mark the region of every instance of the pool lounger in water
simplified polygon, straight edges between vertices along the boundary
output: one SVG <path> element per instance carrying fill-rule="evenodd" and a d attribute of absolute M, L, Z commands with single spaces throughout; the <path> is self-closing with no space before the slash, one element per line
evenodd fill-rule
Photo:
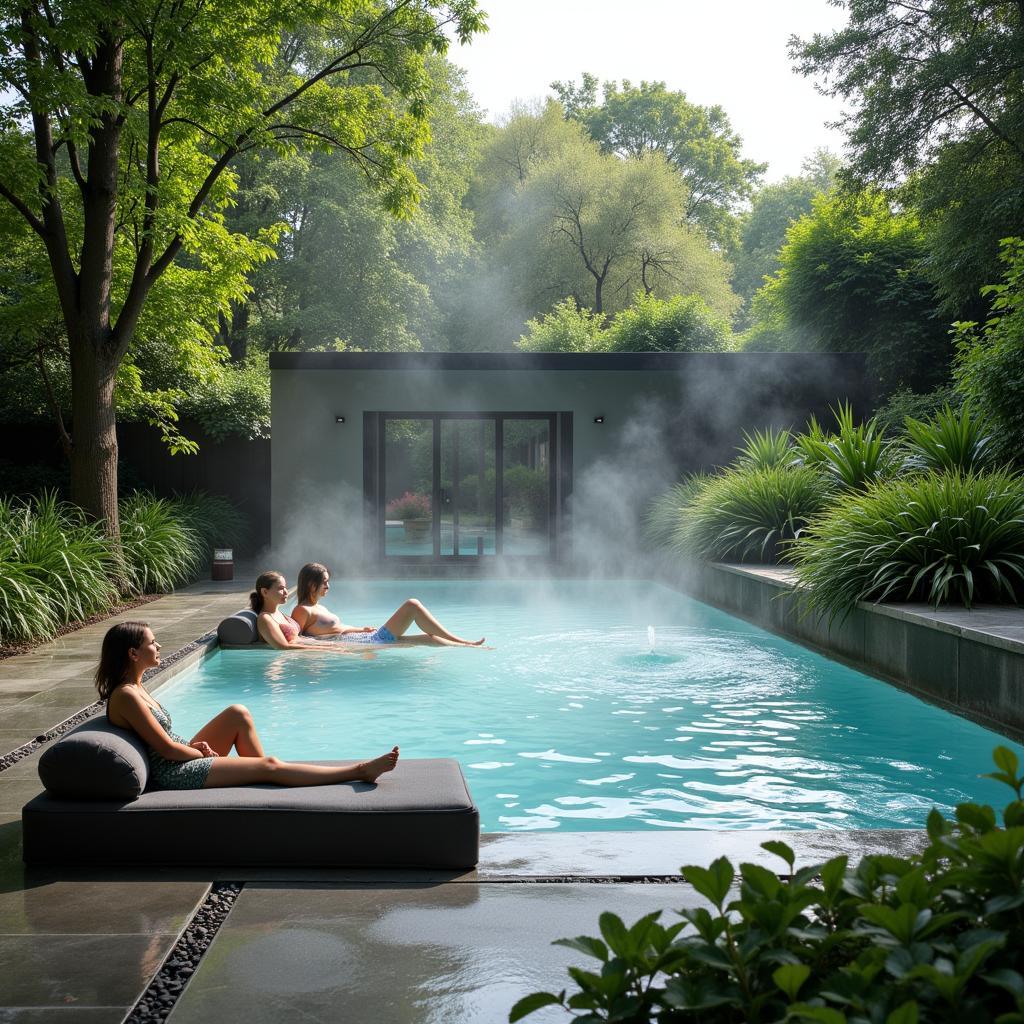
<path fill-rule="evenodd" d="M 479 814 L 455 759 L 404 759 L 377 784 L 353 783 L 305 787 L 258 785 L 184 791 L 145 790 L 146 762 L 124 746 L 142 747 L 135 736 L 93 719 L 78 739 L 78 752 L 64 764 L 41 774 L 49 789 L 32 799 L 22 810 L 24 861 L 31 865 L 223 865 L 251 867 L 385 867 L 463 869 L 476 865 L 479 851 Z M 96 779 L 111 765 L 121 773 L 102 799 L 82 799 L 82 779 Z M 84 754 L 100 765 L 91 775 L 78 759 Z M 50 753 L 76 735 L 77 729 L 52 747 Z M 140 783 L 141 792 L 135 797 L 127 790 Z"/>

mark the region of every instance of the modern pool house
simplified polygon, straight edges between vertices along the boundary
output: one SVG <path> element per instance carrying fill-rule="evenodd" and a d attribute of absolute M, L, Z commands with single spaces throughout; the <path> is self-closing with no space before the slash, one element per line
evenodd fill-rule
<path fill-rule="evenodd" d="M 489 573 L 506 566 L 542 573 L 569 572 L 589 554 L 574 533 L 574 518 L 602 519 L 601 502 L 638 511 L 646 499 L 684 473 L 729 462 L 745 429 L 803 425 L 812 413 L 822 420 L 841 401 L 865 410 L 870 398 L 862 354 L 748 353 L 487 354 L 483 353 L 272 353 L 272 548 L 299 558 L 331 559 L 353 571 L 393 574 Z M 581 498 L 579 482 L 590 479 L 592 492 Z M 621 535 L 616 542 L 627 548 L 633 541 Z"/>

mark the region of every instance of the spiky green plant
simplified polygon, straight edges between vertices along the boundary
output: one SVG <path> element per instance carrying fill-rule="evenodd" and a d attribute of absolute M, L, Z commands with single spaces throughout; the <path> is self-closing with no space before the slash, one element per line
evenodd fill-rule
<path fill-rule="evenodd" d="M 965 472 L 984 469 L 991 461 L 993 436 L 990 428 L 984 419 L 966 403 L 956 411 L 947 404 L 926 420 L 918 420 L 908 416 L 904 422 L 906 437 L 904 443 L 907 453 L 905 468 L 917 470 L 959 470 Z"/>
<path fill-rule="evenodd" d="M 183 523 L 197 534 L 200 540 L 200 546 L 197 554 L 203 564 L 209 560 L 215 547 L 239 547 L 248 538 L 248 520 L 227 498 L 198 491 L 193 491 L 183 495 L 176 494 L 171 500 L 172 507 Z"/>
<path fill-rule="evenodd" d="M 792 444 L 790 431 L 786 429 L 775 430 L 769 427 L 762 430 L 756 430 L 752 433 L 743 432 L 744 444 L 737 449 L 740 453 L 734 465 L 749 469 L 766 469 L 786 465 L 792 458 Z"/>
<path fill-rule="evenodd" d="M 644 517 L 644 533 L 650 544 L 657 547 L 669 544 L 674 533 L 679 526 L 684 511 L 713 477 L 702 470 L 687 475 L 665 493 L 652 501 Z"/>
<path fill-rule="evenodd" d="M 684 555 L 701 560 L 778 561 L 786 556 L 789 547 L 810 518 L 826 507 L 832 489 L 827 477 L 811 467 L 776 467 L 764 469 L 734 468 L 712 478 L 683 511 L 680 523 L 673 536 L 670 544 Z"/>
<path fill-rule="evenodd" d="M 897 601 L 926 600 L 935 605 L 956 600 L 970 607 L 978 600 L 1019 602 L 1024 595 L 1024 477 L 1008 472 L 963 473 L 956 471 L 893 479 L 836 502 L 806 529 L 792 550 L 806 608 L 817 614 L 845 614 L 859 601 Z"/>
<path fill-rule="evenodd" d="M 819 423 L 813 414 L 804 431 L 792 435 L 791 465 L 822 466 L 826 460 L 827 448 L 830 436 Z"/>
<path fill-rule="evenodd" d="M 830 475 L 839 487 L 852 491 L 863 490 L 878 481 L 892 475 L 896 471 L 897 462 L 893 445 L 885 439 L 885 432 L 873 417 L 865 423 L 855 423 L 851 404 L 843 402 L 832 410 L 836 421 L 835 432 L 827 433 L 812 419 L 806 432 L 795 439 L 796 461 L 806 465 L 815 465 Z"/>
<path fill-rule="evenodd" d="M 0 643 L 49 638 L 62 624 L 86 618 L 110 606 L 118 595 L 111 581 L 113 562 L 110 546 L 99 525 L 88 521 L 79 508 L 59 500 L 54 492 L 45 492 L 38 497 L 27 499 L 11 498 L 0 501 Z"/>
<path fill-rule="evenodd" d="M 121 543 L 128 589 L 136 594 L 169 591 L 195 577 L 202 562 L 200 555 L 204 543 L 199 534 L 184 522 L 172 500 L 156 498 L 153 494 L 136 491 L 120 502 Z"/>

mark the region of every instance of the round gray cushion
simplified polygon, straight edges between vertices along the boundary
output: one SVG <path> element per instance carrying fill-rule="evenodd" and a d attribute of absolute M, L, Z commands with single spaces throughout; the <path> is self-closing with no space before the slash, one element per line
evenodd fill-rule
<path fill-rule="evenodd" d="M 147 747 L 134 732 L 116 727 L 109 723 L 104 714 L 88 721 L 67 734 L 41 755 L 38 770 L 42 783 L 51 794 L 65 798 L 101 800 L 132 800 L 141 795 L 149 779 L 149 764 Z"/>
<path fill-rule="evenodd" d="M 247 609 L 238 612 L 222 620 L 217 629 L 218 638 L 221 643 L 228 644 L 246 644 L 251 643 L 259 639 L 257 628 L 257 617 L 255 612 Z"/>

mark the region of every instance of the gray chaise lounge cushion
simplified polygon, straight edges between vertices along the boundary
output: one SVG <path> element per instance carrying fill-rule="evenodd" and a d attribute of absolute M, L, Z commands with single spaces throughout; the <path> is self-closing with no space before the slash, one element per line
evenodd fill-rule
<path fill-rule="evenodd" d="M 41 781 L 52 796 L 73 799 L 98 800 L 134 800 L 141 795 L 149 779 L 149 765 L 147 748 L 134 732 L 113 726 L 103 714 L 84 723 L 68 733 L 41 755 L 38 768 Z"/>
<path fill-rule="evenodd" d="M 217 631 L 219 641 L 223 644 L 240 645 L 252 643 L 260 639 L 257 629 L 257 614 L 249 609 L 244 609 L 222 620 L 218 626 Z"/>
<path fill-rule="evenodd" d="M 450 759 L 403 760 L 376 785 L 356 783 L 294 788 L 265 785 L 186 791 L 150 791 L 133 801 L 72 801 L 41 793 L 22 809 L 24 856 L 26 863 L 185 865 L 467 868 L 478 860 L 479 815 L 466 786 L 458 762 Z"/>

